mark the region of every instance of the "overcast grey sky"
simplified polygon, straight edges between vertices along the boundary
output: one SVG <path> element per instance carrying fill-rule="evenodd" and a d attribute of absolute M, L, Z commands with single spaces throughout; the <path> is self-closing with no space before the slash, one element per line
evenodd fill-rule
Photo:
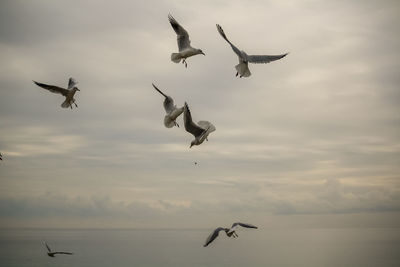
<path fill-rule="evenodd" d="M 400 72 L 400 5 L 398 1 L 278 1 L 166 1 L 9 1 L 0 2 L 0 152 L 4 155 L 0 167 L 0 226 L 71 227 L 212 227 L 236 220 L 248 221 L 261 226 L 283 225 L 326 226 L 350 225 L 381 226 L 400 226 L 400 212 Z M 152 82 L 172 97 L 179 106 L 188 101 L 194 120 L 209 120 L 218 128 L 203 145 L 189 149 L 192 136 L 181 128 L 166 129 L 163 124 L 163 99 L 151 86 Z M 276 54 L 291 52 L 288 56 L 271 64 L 250 66 L 252 77 L 244 79 L 235 78 L 236 55 L 216 31 L 215 23 L 220 24 L 231 41 L 250 54 Z M 188 58 L 188 68 L 170 61 L 170 54 L 177 51 L 176 36 L 167 19 L 169 12 L 189 31 L 193 47 L 202 49 L 206 55 Z M 69 77 L 75 78 L 81 91 L 77 93 L 78 110 L 61 109 L 63 98 L 35 86 L 31 80 L 65 86 Z"/>

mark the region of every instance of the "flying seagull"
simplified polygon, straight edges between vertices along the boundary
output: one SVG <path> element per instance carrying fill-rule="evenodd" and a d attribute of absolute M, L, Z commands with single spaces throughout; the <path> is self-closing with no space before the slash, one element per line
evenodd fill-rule
<path fill-rule="evenodd" d="M 216 24 L 217 28 L 218 31 L 223 38 L 229 43 L 233 50 L 237 55 L 239 59 L 239 64 L 235 66 L 235 67 L 237 71 L 236 76 L 243 77 L 248 77 L 252 74 L 251 73 L 248 67 L 248 63 L 268 63 L 272 61 L 278 60 L 286 56 L 288 53 L 283 54 L 279 55 L 251 55 L 245 54 L 247 53 L 242 50 L 240 50 L 234 45 L 229 41 L 220 25 Z"/>
<path fill-rule="evenodd" d="M 185 101 L 184 110 L 184 124 L 186 131 L 192 134 L 195 138 L 191 143 L 190 148 L 194 145 L 199 145 L 205 141 L 203 140 L 208 140 L 208 135 L 212 132 L 216 130 L 215 126 L 209 122 L 207 121 L 199 121 L 196 125 L 192 120 L 191 114 L 188 106 L 186 102 Z"/>
<path fill-rule="evenodd" d="M 252 228 L 256 229 L 259 228 L 253 225 L 244 223 L 237 222 L 232 224 L 231 228 L 227 228 L 219 227 L 217 228 L 210 234 L 205 243 L 203 246 L 206 247 L 218 237 L 220 231 L 224 231 L 228 237 L 234 237 L 234 238 L 238 237 L 236 231 L 239 225 L 240 226 L 247 228 Z"/>
<path fill-rule="evenodd" d="M 61 252 L 57 251 L 55 252 L 51 251 L 51 250 L 47 243 L 45 241 L 45 246 L 47 247 L 48 253 L 47 253 L 49 257 L 55 257 L 56 254 L 60 254 L 73 255 L 73 253 L 69 252 Z"/>
<path fill-rule="evenodd" d="M 168 17 L 170 23 L 177 35 L 177 40 L 179 51 L 179 53 L 172 53 L 171 56 L 171 61 L 178 63 L 182 60 L 182 64 L 183 62 L 187 68 L 186 58 L 199 54 L 201 54 L 205 55 L 201 49 L 194 48 L 190 46 L 190 41 L 188 32 L 173 18 L 171 14 L 169 14 Z"/>
<path fill-rule="evenodd" d="M 180 127 L 176 121 L 177 117 L 181 115 L 182 114 L 184 109 L 183 107 L 179 108 L 176 107 L 172 98 L 169 96 L 165 94 L 153 84 L 152 84 L 155 89 L 156 90 L 162 95 L 165 97 L 163 104 L 166 114 L 164 118 L 164 123 L 165 127 L 170 128 L 174 126 Z"/>
<path fill-rule="evenodd" d="M 78 83 L 72 78 L 69 79 L 68 87 L 67 89 L 52 85 L 49 85 L 41 83 L 34 81 L 33 82 L 40 87 L 41 87 L 51 92 L 63 95 L 66 99 L 65 100 L 61 105 L 61 107 L 66 108 L 70 107 L 72 110 L 72 104 L 76 104 L 75 105 L 77 108 L 78 106 L 75 101 L 74 96 L 76 92 L 77 91 L 81 91 L 75 85 Z"/>

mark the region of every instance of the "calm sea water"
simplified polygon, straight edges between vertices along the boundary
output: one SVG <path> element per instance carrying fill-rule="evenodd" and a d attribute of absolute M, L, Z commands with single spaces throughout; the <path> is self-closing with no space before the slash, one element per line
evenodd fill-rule
<path fill-rule="evenodd" d="M 356 267 L 377 266 L 400 266 L 400 229 L 314 229 L 278 230 L 243 230 L 239 232 L 239 239 L 229 239 L 222 235 L 212 244 L 206 248 L 201 247 L 210 230 L 51 230 L 0 230 L 0 266 L 4 267 L 13 266 L 18 267 L 33 266 L 94 266 L 98 267 L 107 266 L 115 267 L 124 266 L 175 266 L 284 266 L 331 267 L 346 266 Z M 59 255 L 54 258 L 48 257 L 43 243 L 45 239 L 54 250 L 62 250 L 75 252 L 73 256 Z"/>

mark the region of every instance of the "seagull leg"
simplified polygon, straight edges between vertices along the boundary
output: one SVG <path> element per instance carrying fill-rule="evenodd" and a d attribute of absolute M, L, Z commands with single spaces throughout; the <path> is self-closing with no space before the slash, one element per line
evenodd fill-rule
<path fill-rule="evenodd" d="M 179 124 L 178 123 L 174 121 L 175 126 L 179 127 Z"/>
<path fill-rule="evenodd" d="M 73 102 L 75 105 L 77 109 L 78 107 L 78 106 L 75 101 Z"/>
<path fill-rule="evenodd" d="M 238 76 L 238 72 L 236 72 L 236 78 Z"/>
<path fill-rule="evenodd" d="M 186 65 L 185 66 L 187 69 L 187 64 L 186 59 L 183 59 L 182 63 Z"/>

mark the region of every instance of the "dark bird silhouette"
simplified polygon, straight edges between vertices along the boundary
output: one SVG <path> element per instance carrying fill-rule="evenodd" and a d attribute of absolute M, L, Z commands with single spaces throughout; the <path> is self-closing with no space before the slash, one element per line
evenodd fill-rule
<path fill-rule="evenodd" d="M 45 241 L 45 246 L 46 246 L 48 251 L 47 255 L 50 257 L 55 257 L 56 254 L 61 254 L 72 255 L 74 254 L 70 252 L 66 252 L 56 251 L 55 252 L 51 251 L 51 250 L 47 243 Z"/>
<path fill-rule="evenodd" d="M 238 237 L 236 231 L 239 225 L 240 226 L 247 228 L 251 228 L 255 229 L 259 228 L 253 225 L 244 223 L 237 222 L 232 224 L 231 228 L 227 228 L 219 227 L 217 228 L 210 234 L 205 243 L 203 246 L 206 247 L 218 237 L 220 231 L 224 231 L 228 237 L 232 237 L 234 238 Z"/>

